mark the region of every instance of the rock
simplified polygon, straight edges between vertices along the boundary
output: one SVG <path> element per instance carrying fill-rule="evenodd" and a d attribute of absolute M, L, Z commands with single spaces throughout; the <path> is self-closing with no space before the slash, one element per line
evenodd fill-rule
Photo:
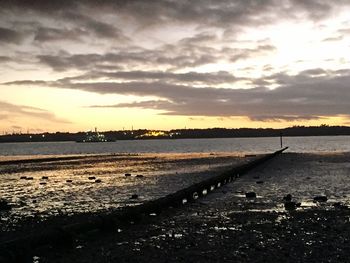
<path fill-rule="evenodd" d="M 67 183 L 70 183 L 74 180 L 67 179 L 69 180 L 66 180 Z"/>
<path fill-rule="evenodd" d="M 12 207 L 11 206 L 6 200 L 0 200 L 0 211 L 6 211 L 11 210 Z"/>
<path fill-rule="evenodd" d="M 246 198 L 256 198 L 256 193 L 254 192 L 246 192 L 245 194 Z"/>
<path fill-rule="evenodd" d="M 296 203 L 291 201 L 288 201 L 284 203 L 284 206 L 286 210 L 295 210 L 297 206 L 297 205 Z"/>
<path fill-rule="evenodd" d="M 46 185 L 48 183 L 44 182 L 41 182 L 38 184 L 42 185 Z"/>
<path fill-rule="evenodd" d="M 257 184 L 263 184 L 265 182 L 261 180 L 260 181 L 256 181 Z"/>
<path fill-rule="evenodd" d="M 316 196 L 312 199 L 316 202 L 326 202 L 328 200 L 326 196 Z"/>
<path fill-rule="evenodd" d="M 348 206 L 340 202 L 337 202 L 332 205 L 337 209 L 345 209 L 343 210 L 348 209 Z"/>
<path fill-rule="evenodd" d="M 132 175 L 129 173 L 125 173 L 125 177 L 130 177 Z"/>
<path fill-rule="evenodd" d="M 96 181 L 95 179 L 95 183 L 101 183 L 103 181 L 101 179 L 97 179 Z"/>
<path fill-rule="evenodd" d="M 292 195 L 291 194 L 287 194 L 287 195 L 283 197 L 283 200 L 287 202 L 291 202 L 292 198 Z"/>
<path fill-rule="evenodd" d="M 24 179 L 29 180 L 33 180 L 35 178 L 31 177 L 27 177 Z"/>
<path fill-rule="evenodd" d="M 138 195 L 137 194 L 133 194 L 130 198 L 131 199 L 138 199 Z"/>
<path fill-rule="evenodd" d="M 47 176 L 42 176 L 42 180 L 48 180 L 50 178 Z"/>
<path fill-rule="evenodd" d="M 95 176 L 91 176 L 87 178 L 90 180 L 95 180 L 97 178 Z"/>
<path fill-rule="evenodd" d="M 26 179 L 28 178 L 25 176 L 21 176 L 20 179 L 23 179 L 21 180 Z"/>
<path fill-rule="evenodd" d="M 141 174 L 136 175 L 137 178 L 141 178 L 145 177 Z"/>

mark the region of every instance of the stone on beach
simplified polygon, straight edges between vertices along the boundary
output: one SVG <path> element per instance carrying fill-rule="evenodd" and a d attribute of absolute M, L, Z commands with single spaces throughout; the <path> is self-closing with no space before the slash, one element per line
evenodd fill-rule
<path fill-rule="evenodd" d="M 136 175 L 137 178 L 141 178 L 145 177 L 141 174 Z"/>
<path fill-rule="evenodd" d="M 125 173 L 125 177 L 130 177 L 132 175 L 129 173 Z"/>
<path fill-rule="evenodd" d="M 333 207 L 337 209 L 348 209 L 348 206 L 340 202 L 337 202 L 333 204 Z"/>
<path fill-rule="evenodd" d="M 265 182 L 261 180 L 260 181 L 256 181 L 257 184 L 263 184 Z"/>
<path fill-rule="evenodd" d="M 291 202 L 292 198 L 292 195 L 291 194 L 287 194 L 287 195 L 283 197 L 283 200 L 287 202 Z"/>
<path fill-rule="evenodd" d="M 0 200 L 0 211 L 6 211 L 11 210 L 12 207 L 11 206 L 6 200 Z"/>
<path fill-rule="evenodd" d="M 50 178 L 47 176 L 42 176 L 42 180 L 48 180 Z"/>
<path fill-rule="evenodd" d="M 95 179 L 95 183 L 101 183 L 103 181 L 101 179 L 97 179 L 96 181 Z"/>
<path fill-rule="evenodd" d="M 70 183 L 74 181 L 69 179 L 65 181 L 68 183 Z"/>
<path fill-rule="evenodd" d="M 138 195 L 137 194 L 133 194 L 130 198 L 131 199 L 138 199 Z"/>
<path fill-rule="evenodd" d="M 90 180 L 95 180 L 97 178 L 95 176 L 91 176 L 87 178 Z"/>
<path fill-rule="evenodd" d="M 288 210 L 295 210 L 298 206 L 296 202 L 288 201 L 287 200 L 284 204 L 285 209 Z"/>
<path fill-rule="evenodd" d="M 19 178 L 23 180 L 24 178 L 24 180 L 28 178 L 26 176 L 22 176 Z"/>
<path fill-rule="evenodd" d="M 245 196 L 247 197 L 245 198 L 256 198 L 256 193 L 254 192 L 246 192 Z"/>
<path fill-rule="evenodd" d="M 312 199 L 316 202 L 326 202 L 328 200 L 326 196 L 325 196 L 319 195 L 321 196 L 316 196 Z"/>

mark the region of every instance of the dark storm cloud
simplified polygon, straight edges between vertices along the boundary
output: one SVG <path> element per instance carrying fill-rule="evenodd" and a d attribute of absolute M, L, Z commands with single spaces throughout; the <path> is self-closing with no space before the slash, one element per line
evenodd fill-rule
<path fill-rule="evenodd" d="M 116 1 L 108 0 L 97 1 L 91 0 L 80 1 L 58 0 L 34 0 L 30 1 L 12 0 L 4 0 L 0 2 L 0 8 L 17 12 L 37 12 L 44 16 L 52 16 L 61 17 L 70 12 L 75 13 L 80 20 L 79 16 L 85 13 L 90 15 L 107 14 L 114 14 L 126 17 L 144 26 L 151 25 L 159 25 L 163 23 L 195 23 L 201 26 L 208 25 L 226 28 L 230 25 L 259 25 L 274 22 L 277 18 L 282 17 L 291 19 L 303 16 L 316 20 L 330 15 L 336 8 L 340 8 L 345 4 L 349 4 L 348 1 L 342 0 L 333 1 L 319 0 L 310 0 L 306 1 L 302 0 L 266 0 L 262 1 L 246 0 L 225 0 L 221 1 L 211 0 L 199 0 L 195 1 L 181 0 L 153 0 L 152 2 L 145 0 L 120 0 Z M 101 28 L 103 32 L 106 29 Z"/>
<path fill-rule="evenodd" d="M 2 42 L 7 43 L 18 44 L 22 41 L 23 37 L 22 34 L 14 30 L 6 28 L 0 27 L 0 43 Z"/>

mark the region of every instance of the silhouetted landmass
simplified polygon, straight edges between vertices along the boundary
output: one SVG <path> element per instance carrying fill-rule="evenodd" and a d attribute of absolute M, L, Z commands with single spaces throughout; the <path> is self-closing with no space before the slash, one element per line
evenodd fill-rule
<path fill-rule="evenodd" d="M 327 136 L 350 135 L 350 127 L 344 126 L 332 126 L 322 125 L 320 126 L 295 126 L 281 129 L 263 128 L 243 128 L 233 129 L 219 128 L 197 129 L 177 129 L 168 131 L 150 130 L 145 129 L 121 131 L 111 131 L 101 132 L 108 141 L 123 140 L 161 139 L 207 138 L 228 138 L 251 137 L 274 137 L 282 135 L 285 136 Z M 0 136 L 0 142 L 38 142 L 61 141 L 83 141 L 86 136 L 85 132 L 72 133 L 64 132 L 58 132 L 54 133 L 28 134 L 9 134 Z"/>

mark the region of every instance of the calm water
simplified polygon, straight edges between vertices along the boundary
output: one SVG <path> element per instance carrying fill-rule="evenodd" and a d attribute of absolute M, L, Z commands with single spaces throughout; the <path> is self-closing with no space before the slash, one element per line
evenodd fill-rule
<path fill-rule="evenodd" d="M 204 152 L 222 152 L 255 153 L 264 153 L 274 151 L 280 147 L 280 141 L 277 136 L 272 138 L 230 138 L 208 139 L 188 139 L 166 140 L 142 140 L 122 141 L 103 143 L 86 143 L 64 142 L 28 143 L 4 143 L 0 144 L 0 155 L 37 155 L 76 154 L 99 153 L 181 153 Z M 289 146 L 291 152 L 317 152 L 350 151 L 350 136 L 317 136 L 315 137 L 287 137 L 283 138 L 284 146 Z"/>

